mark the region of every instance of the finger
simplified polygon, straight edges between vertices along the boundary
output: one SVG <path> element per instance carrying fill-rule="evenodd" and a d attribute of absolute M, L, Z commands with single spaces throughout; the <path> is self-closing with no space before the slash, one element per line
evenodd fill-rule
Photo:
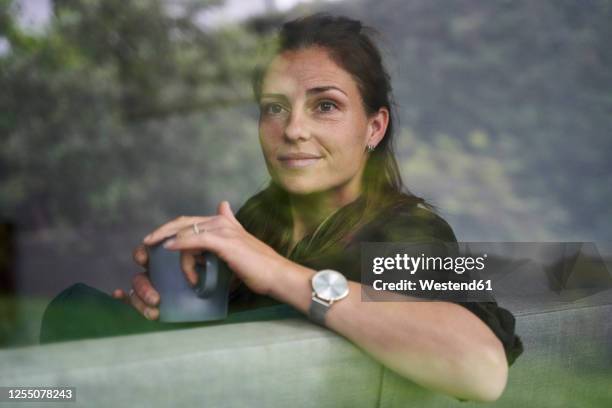
<path fill-rule="evenodd" d="M 218 207 L 217 211 L 219 215 L 223 215 L 230 219 L 232 221 L 239 224 L 239 221 L 236 219 L 232 209 L 229 202 L 224 200 L 218 206 Z"/>
<path fill-rule="evenodd" d="M 227 211 L 227 208 L 229 205 L 227 201 L 224 200 L 220 202 L 217 207 L 217 213 L 221 215 L 225 215 L 224 212 Z"/>
<path fill-rule="evenodd" d="M 196 269 L 196 255 L 201 251 L 181 251 L 180 258 L 181 268 L 185 275 L 187 280 L 191 286 L 196 286 L 198 279 L 198 275 Z"/>
<path fill-rule="evenodd" d="M 181 216 L 159 227 L 143 239 L 143 242 L 148 245 L 153 245 L 163 240 L 164 239 L 174 235 L 180 230 L 197 222 L 203 222 L 213 217 L 205 217 L 199 216 L 195 217 Z"/>
<path fill-rule="evenodd" d="M 119 300 L 125 300 L 127 297 L 127 295 L 125 291 L 119 288 L 116 288 L 111 294 L 112 297 Z"/>
<path fill-rule="evenodd" d="M 111 295 L 112 295 L 112 297 L 120 299 L 126 297 L 127 293 L 126 295 L 125 291 L 119 288 L 113 291 Z"/>
<path fill-rule="evenodd" d="M 231 224 L 226 217 L 216 216 L 214 217 L 210 217 L 209 220 L 192 224 L 177 232 L 175 236 L 166 240 L 163 245 L 167 249 L 172 249 L 171 247 L 174 241 L 178 239 L 190 239 L 192 243 L 196 244 L 194 247 L 186 248 L 184 249 L 207 249 L 206 247 L 197 247 L 197 242 L 204 238 L 209 236 L 212 231 L 221 231 L 225 225 Z M 194 226 L 197 225 L 197 232 Z"/>
<path fill-rule="evenodd" d="M 222 227 L 216 228 L 206 228 L 205 232 L 198 234 L 186 232 L 166 241 L 164 244 L 164 248 L 171 250 L 197 250 L 201 251 L 208 250 L 215 252 L 216 246 L 218 243 L 217 231 L 220 231 Z"/>
<path fill-rule="evenodd" d="M 175 238 L 180 237 L 194 236 L 203 235 L 226 224 L 228 221 L 225 217 L 217 216 L 213 216 L 204 221 L 200 220 L 186 226 L 182 229 L 176 232 Z"/>
<path fill-rule="evenodd" d="M 147 253 L 145 245 L 140 244 L 142 245 L 137 246 L 135 250 L 133 252 L 133 258 L 135 262 L 141 266 L 146 267 L 148 263 L 148 253 Z"/>
<path fill-rule="evenodd" d="M 139 298 L 146 302 L 148 306 L 157 306 L 160 300 L 160 296 L 158 292 L 154 289 L 145 273 L 141 272 L 134 275 L 132 282 L 132 286 Z"/>
<path fill-rule="evenodd" d="M 159 309 L 152 307 L 147 306 L 144 301 L 140 298 L 136 292 L 133 292 L 129 297 L 130 302 L 133 307 L 149 320 L 156 320 L 159 316 Z"/>
<path fill-rule="evenodd" d="M 112 297 L 123 302 L 127 304 L 129 304 L 128 294 L 124 291 L 121 289 L 115 289 L 112 294 Z"/>

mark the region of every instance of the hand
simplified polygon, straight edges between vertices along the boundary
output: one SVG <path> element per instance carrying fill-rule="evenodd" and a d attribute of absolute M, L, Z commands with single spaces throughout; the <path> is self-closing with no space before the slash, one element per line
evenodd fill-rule
<path fill-rule="evenodd" d="M 159 312 L 158 305 L 160 301 L 160 295 L 153 287 L 148 277 L 148 273 L 145 269 L 145 272 L 141 272 L 134 275 L 132 279 L 132 290 L 129 295 L 123 290 L 118 288 L 113 291 L 112 296 L 117 299 L 121 300 L 127 304 L 131 305 L 145 317 L 150 320 L 155 320 L 159 318 Z M 144 245 L 139 245 L 133 252 L 133 258 L 136 263 L 146 269 L 148 266 L 148 254 Z"/>
<path fill-rule="evenodd" d="M 285 262 L 290 262 L 280 255 L 272 248 L 246 231 L 235 217 L 227 201 L 223 201 L 218 206 L 217 215 L 205 217 L 179 217 L 161 226 L 146 237 L 143 242 L 147 245 L 154 245 L 172 236 L 164 245 L 168 250 L 181 250 L 181 265 L 188 281 L 194 286 L 197 282 L 198 276 L 195 269 L 198 254 L 204 251 L 214 252 L 253 292 L 265 295 L 269 294 L 277 273 Z M 196 234 L 193 226 L 196 222 L 201 233 Z"/>
<path fill-rule="evenodd" d="M 112 293 L 112 297 L 123 301 L 123 302 L 132 306 L 149 320 L 157 320 L 159 317 L 159 311 L 160 295 L 155 289 L 150 282 L 147 269 L 148 267 L 148 254 L 145 245 L 141 243 L 133 252 L 133 259 L 137 264 L 145 269 L 145 271 L 135 274 L 132 280 L 132 289 L 131 294 L 126 293 L 123 289 L 117 288 Z M 240 280 L 233 274 L 230 286 L 230 292 L 236 289 L 240 285 Z M 196 258 L 197 263 L 205 265 L 205 259 L 198 255 Z"/>

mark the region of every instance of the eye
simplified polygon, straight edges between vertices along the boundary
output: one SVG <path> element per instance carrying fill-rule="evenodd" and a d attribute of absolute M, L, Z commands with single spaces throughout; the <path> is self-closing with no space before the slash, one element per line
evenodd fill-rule
<path fill-rule="evenodd" d="M 270 103 L 266 103 L 262 105 L 260 109 L 261 109 L 262 113 L 270 115 L 277 115 L 283 112 L 284 109 L 282 105 L 278 103 L 272 102 Z"/>
<path fill-rule="evenodd" d="M 318 105 L 318 110 L 321 112 L 326 113 L 331 112 L 336 109 L 337 109 L 337 105 L 334 103 L 330 101 L 321 101 Z"/>

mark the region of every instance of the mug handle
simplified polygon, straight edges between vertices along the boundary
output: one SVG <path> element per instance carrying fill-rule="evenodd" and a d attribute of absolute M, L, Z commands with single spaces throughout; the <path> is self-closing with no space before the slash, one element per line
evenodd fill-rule
<path fill-rule="evenodd" d="M 196 271 L 198 272 L 199 278 L 198 284 L 194 289 L 194 290 L 198 296 L 203 298 L 207 297 L 213 293 L 217 287 L 219 274 L 219 269 L 218 258 L 213 253 L 204 251 L 202 254 L 207 262 L 204 268 L 201 264 L 196 264 Z"/>

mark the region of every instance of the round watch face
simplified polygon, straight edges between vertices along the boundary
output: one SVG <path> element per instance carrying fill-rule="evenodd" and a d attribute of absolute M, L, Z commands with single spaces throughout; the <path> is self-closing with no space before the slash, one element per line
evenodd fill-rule
<path fill-rule="evenodd" d="M 332 301 L 339 300 L 347 296 L 349 291 L 347 279 L 340 273 L 333 270 L 323 270 L 318 272 L 313 276 L 312 281 L 313 289 L 318 297 L 327 301 Z"/>

